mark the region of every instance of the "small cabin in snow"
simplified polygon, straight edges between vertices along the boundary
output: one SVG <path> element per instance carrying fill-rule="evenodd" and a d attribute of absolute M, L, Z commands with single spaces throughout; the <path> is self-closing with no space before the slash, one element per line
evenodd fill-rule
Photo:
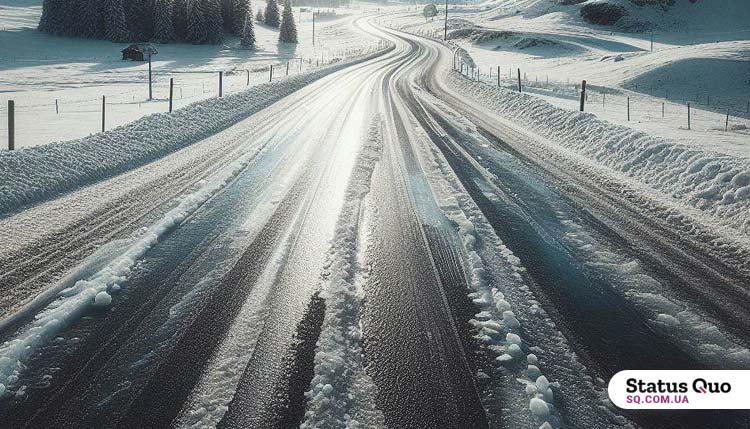
<path fill-rule="evenodd" d="M 123 60 L 142 61 L 146 61 L 150 56 L 158 54 L 158 51 L 152 46 L 148 44 L 133 44 L 122 50 Z"/>

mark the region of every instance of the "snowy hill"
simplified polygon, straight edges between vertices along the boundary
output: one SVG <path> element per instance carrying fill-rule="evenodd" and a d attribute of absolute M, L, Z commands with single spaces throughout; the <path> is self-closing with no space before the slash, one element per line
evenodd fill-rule
<path fill-rule="evenodd" d="M 737 31 L 749 32 L 748 23 L 750 19 L 750 2 L 743 0 L 495 0 L 483 4 L 491 9 L 486 14 L 491 20 L 514 15 L 520 15 L 528 18 L 557 13 L 567 15 L 569 19 L 579 20 L 594 25 L 612 26 L 630 31 L 718 31 L 722 32 Z"/>

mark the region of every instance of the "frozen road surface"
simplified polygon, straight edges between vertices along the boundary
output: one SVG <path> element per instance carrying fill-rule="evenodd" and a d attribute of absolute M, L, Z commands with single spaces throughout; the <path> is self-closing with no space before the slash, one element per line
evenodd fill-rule
<path fill-rule="evenodd" d="M 317 80 L 233 126 L 146 165 L 1 216 L 0 267 L 0 427 L 212 427 L 235 428 L 302 427 L 476 428 L 750 427 L 750 418 L 744 412 L 631 412 L 614 407 L 607 399 L 605 380 L 624 369 L 721 369 L 750 367 L 750 316 L 748 252 L 740 245 L 717 240 L 710 230 L 697 225 L 686 234 L 668 221 L 676 209 L 656 203 L 648 193 L 595 171 L 465 96 L 451 82 L 462 77 L 451 71 L 454 52 L 444 43 L 386 29 L 363 17 L 357 26 L 395 47 Z"/>

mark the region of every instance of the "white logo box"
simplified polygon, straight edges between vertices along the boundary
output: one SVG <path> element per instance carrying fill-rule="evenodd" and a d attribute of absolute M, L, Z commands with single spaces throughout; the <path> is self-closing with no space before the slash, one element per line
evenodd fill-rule
<path fill-rule="evenodd" d="M 750 370 L 629 370 L 616 373 L 609 382 L 608 393 L 611 401 L 617 406 L 624 409 L 750 409 Z"/>

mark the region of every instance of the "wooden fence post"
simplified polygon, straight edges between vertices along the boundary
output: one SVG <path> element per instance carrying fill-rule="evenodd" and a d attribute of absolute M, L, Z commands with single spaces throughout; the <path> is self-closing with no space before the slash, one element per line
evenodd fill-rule
<path fill-rule="evenodd" d="M 15 148 L 15 132 L 14 109 L 14 100 L 8 100 L 8 149 L 12 152 Z"/>
<path fill-rule="evenodd" d="M 59 107 L 58 98 L 57 100 L 56 98 L 55 103 L 56 114 L 59 114 Z"/>
<path fill-rule="evenodd" d="M 247 74 L 247 81 L 246 86 L 250 86 L 250 71 L 248 70 L 246 70 Z"/>
<path fill-rule="evenodd" d="M 102 118 L 101 129 L 103 133 L 105 131 L 106 115 L 106 96 L 102 96 Z"/>
<path fill-rule="evenodd" d="M 586 80 L 582 80 L 582 88 L 580 98 L 580 112 L 584 112 L 586 96 Z"/>
<path fill-rule="evenodd" d="M 521 93 L 522 91 L 521 74 L 520 68 L 517 69 L 518 79 L 518 92 Z"/>
<path fill-rule="evenodd" d="M 725 126 L 725 132 L 728 131 L 728 125 L 730 113 L 729 109 L 727 109 L 726 119 Z"/>
<path fill-rule="evenodd" d="M 690 102 L 687 103 L 688 115 L 688 130 L 692 129 L 691 128 L 691 106 Z"/>
<path fill-rule="evenodd" d="M 289 73 L 289 62 L 287 62 L 286 65 L 286 74 L 288 77 Z"/>
<path fill-rule="evenodd" d="M 220 98 L 223 97 L 223 71 L 219 71 L 219 96 Z"/>
<path fill-rule="evenodd" d="M 627 100 L 627 121 L 630 121 L 630 98 L 628 95 Z"/>
<path fill-rule="evenodd" d="M 273 76 L 273 66 L 271 63 L 270 67 L 269 78 L 269 82 L 272 82 Z"/>
<path fill-rule="evenodd" d="M 172 113 L 173 109 L 173 96 L 174 82 L 174 78 L 170 78 L 169 97 L 169 113 Z"/>
<path fill-rule="evenodd" d="M 666 117 L 665 116 L 665 104 L 666 103 L 662 102 L 662 118 Z"/>
<path fill-rule="evenodd" d="M 497 82 L 498 88 L 500 85 L 500 66 L 497 66 Z"/>

